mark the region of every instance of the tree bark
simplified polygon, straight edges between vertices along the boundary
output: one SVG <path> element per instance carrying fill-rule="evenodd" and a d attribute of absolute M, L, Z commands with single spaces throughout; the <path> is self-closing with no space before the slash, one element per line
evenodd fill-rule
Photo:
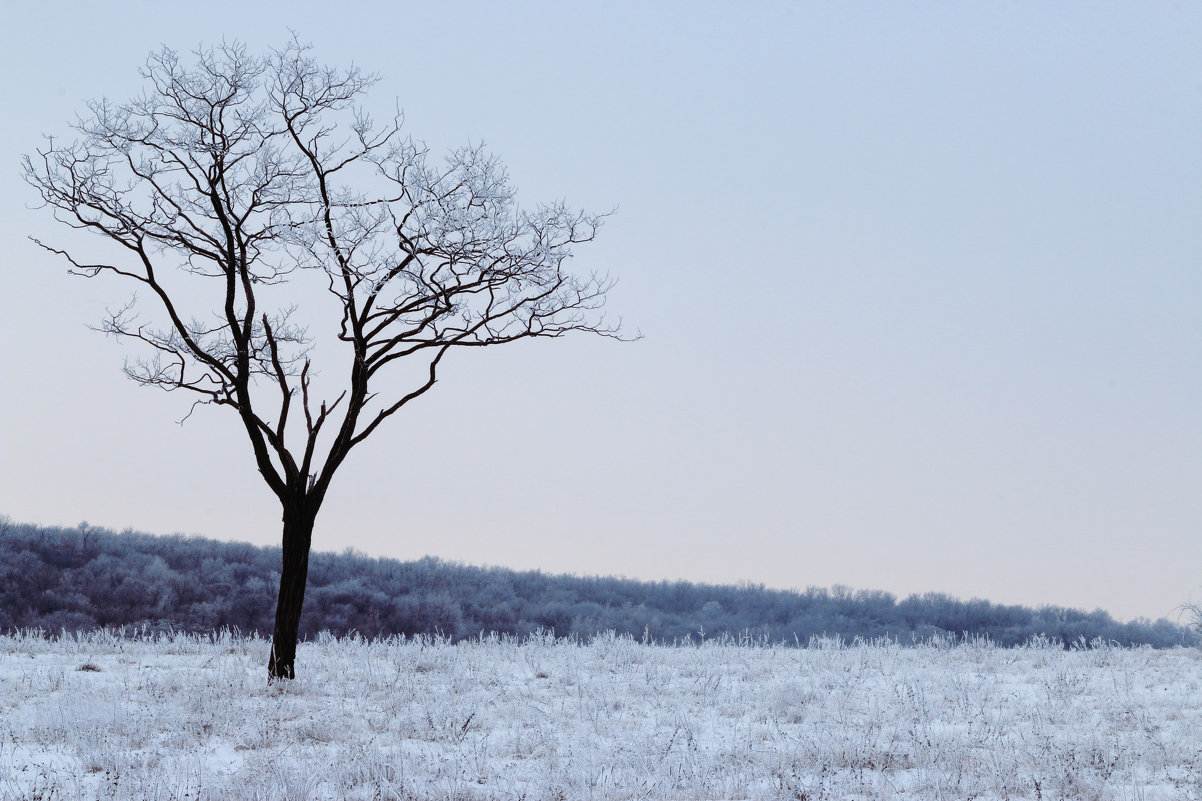
<path fill-rule="evenodd" d="M 307 580 L 309 555 L 316 510 L 302 499 L 285 505 L 283 517 L 282 562 L 278 600 L 268 670 L 269 682 L 295 678 L 294 667 L 300 622 Z"/>

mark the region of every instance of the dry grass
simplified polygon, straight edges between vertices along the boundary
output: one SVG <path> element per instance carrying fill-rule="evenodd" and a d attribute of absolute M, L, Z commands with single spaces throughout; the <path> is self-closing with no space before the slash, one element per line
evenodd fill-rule
<path fill-rule="evenodd" d="M 983 643 L 935 642 L 919 648 L 820 640 L 805 649 L 712 643 L 663 648 L 609 635 L 584 644 L 537 636 L 523 642 L 494 638 L 458 644 L 429 639 L 369 642 L 356 638 L 302 644 L 298 661 L 300 680 L 270 687 L 265 682 L 266 642 L 236 637 L 129 639 L 99 635 L 50 641 L 34 636 L 0 638 L 0 799 L 604 799 L 662 798 L 837 799 L 1202 799 L 1202 655 L 1196 650 L 1128 650 L 1100 645 L 1067 651 L 1045 641 L 1009 651 Z"/>

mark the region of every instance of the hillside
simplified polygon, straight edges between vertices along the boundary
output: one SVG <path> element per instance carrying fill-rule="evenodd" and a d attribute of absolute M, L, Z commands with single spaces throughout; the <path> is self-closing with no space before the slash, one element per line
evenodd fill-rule
<path fill-rule="evenodd" d="M 453 639 L 473 638 L 483 632 L 523 635 L 543 629 L 584 638 L 607 631 L 665 642 L 726 636 L 805 644 L 811 636 L 888 637 L 907 644 L 941 634 L 987 637 L 999 645 L 1016 645 L 1040 634 L 1069 643 L 1097 638 L 1124 645 L 1195 645 L 1198 636 L 1167 620 L 1119 623 L 1101 609 L 1091 612 L 1055 607 L 1030 608 L 928 594 L 897 599 L 889 593 L 836 587 L 789 591 L 751 585 L 723 586 L 676 582 L 644 582 L 612 577 L 553 576 L 538 572 L 476 567 L 429 558 L 408 562 L 347 553 L 313 553 L 301 635 L 359 633 L 369 637 L 437 632 Z M 50 632 L 122 627 L 199 632 L 228 628 L 247 633 L 271 633 L 280 556 L 278 549 L 190 537 L 111 532 L 86 526 L 67 529 L 8 523 L 0 530 L 0 632 L 38 627 Z"/>

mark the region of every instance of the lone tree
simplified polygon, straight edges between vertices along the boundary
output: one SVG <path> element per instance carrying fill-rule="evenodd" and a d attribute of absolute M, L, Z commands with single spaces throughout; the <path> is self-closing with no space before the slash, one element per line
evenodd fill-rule
<path fill-rule="evenodd" d="M 53 139 L 24 162 L 24 176 L 62 224 L 101 236 L 110 244 L 95 261 L 34 240 L 69 262 L 72 274 L 115 276 L 139 289 L 153 311 L 147 320 L 133 301 L 107 312 L 100 330 L 139 343 L 145 355 L 126 363 L 125 374 L 142 385 L 189 393 L 195 403 L 227 407 L 236 413 L 252 447 L 258 470 L 283 507 L 282 570 L 268 674 L 270 679 L 292 679 L 314 521 L 338 469 L 352 451 L 400 409 L 432 388 L 448 351 L 582 332 L 620 338 L 619 326 L 600 311 L 612 282 L 598 274 L 576 275 L 565 269 L 574 245 L 592 240 L 602 217 L 557 204 L 519 208 L 503 165 L 479 146 L 453 150 L 442 162 L 428 158 L 426 146 L 402 135 L 400 112 L 378 126 L 358 103 L 377 78 L 356 68 L 334 69 L 316 63 L 308 46 L 295 42 L 259 58 L 238 43 L 199 49 L 190 64 L 166 47 L 151 55 L 142 71 L 145 91 L 130 102 L 93 101 L 73 126 L 79 138 L 67 145 Z M 322 346 L 321 356 L 344 356 L 346 378 L 323 400 L 312 364 L 311 321 L 324 314 L 332 347 Z M 305 297 L 303 278 L 316 277 L 321 288 Z M 312 298 L 330 299 L 314 315 Z"/>

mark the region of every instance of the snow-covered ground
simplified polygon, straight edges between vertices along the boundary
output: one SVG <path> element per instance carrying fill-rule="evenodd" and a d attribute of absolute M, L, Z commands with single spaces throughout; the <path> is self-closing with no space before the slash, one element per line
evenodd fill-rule
<path fill-rule="evenodd" d="M 265 680 L 267 644 L 259 639 L 176 637 L 131 640 L 100 635 L 48 641 L 34 637 L 0 637 L 0 799 L 35 799 L 652 799 L 1202 799 L 1202 653 L 1093 647 L 1066 651 L 1043 642 L 1010 651 L 982 643 L 936 643 L 920 648 L 821 641 L 803 649 L 714 643 L 667 647 L 607 636 L 584 645 L 540 636 L 523 642 L 493 638 L 458 645 L 432 639 L 380 642 L 328 639 L 300 646 L 297 681 L 270 687 Z"/>

